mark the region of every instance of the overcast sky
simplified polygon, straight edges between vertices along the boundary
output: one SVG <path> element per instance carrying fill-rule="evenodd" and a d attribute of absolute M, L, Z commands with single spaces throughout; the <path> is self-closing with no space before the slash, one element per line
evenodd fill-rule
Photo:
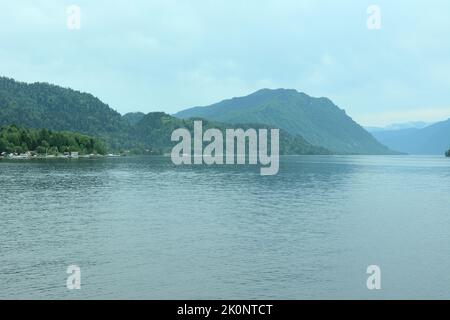
<path fill-rule="evenodd" d="M 66 1 L 34 0 L 8 1 L 0 0 L 0 75 L 28 82 L 48 82 L 92 93 L 121 113 L 133 111 L 162 111 L 173 113 L 188 107 L 211 104 L 227 98 L 249 94 L 261 88 L 293 88 L 311 95 L 328 97 L 362 125 L 381 125 L 412 120 L 435 121 L 450 118 L 450 0 L 391 1 L 339 0 L 320 1 L 316 0 L 196 0 L 122 1 L 80 0 Z M 68 30 L 66 9 L 70 4 L 81 7 L 81 30 Z M 367 29 L 367 7 L 375 3 L 381 8 L 381 30 Z"/>

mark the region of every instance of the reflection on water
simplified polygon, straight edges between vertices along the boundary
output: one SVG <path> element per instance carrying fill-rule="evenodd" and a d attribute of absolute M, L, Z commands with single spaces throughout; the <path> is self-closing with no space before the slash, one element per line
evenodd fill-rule
<path fill-rule="evenodd" d="M 63 298 L 212 299 L 216 298 L 239 299 L 267 298 L 280 299 L 359 298 L 450 298 L 450 209 L 450 160 L 438 157 L 384 156 L 305 156 L 282 158 L 279 175 L 260 177 L 259 168 L 250 166 L 174 167 L 168 158 L 154 157 L 106 159 L 102 160 L 0 161 L 1 192 L 0 197 L 0 298 Z M 382 268 L 382 290 L 373 292 L 366 289 L 366 267 L 374 263 Z M 82 290 L 70 292 L 66 287 L 66 268 L 71 264 L 80 265 L 82 274 Z"/>

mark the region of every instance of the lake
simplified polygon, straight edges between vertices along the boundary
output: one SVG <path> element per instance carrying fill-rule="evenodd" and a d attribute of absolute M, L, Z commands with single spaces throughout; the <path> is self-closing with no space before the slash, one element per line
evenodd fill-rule
<path fill-rule="evenodd" d="M 279 175 L 262 177 L 257 166 L 175 166 L 166 157 L 130 157 L 99 159 L 14 161 L 0 160 L 0 299 L 15 299 L 317 299 L 450 299 L 450 158 L 427 156 L 281 156 Z M 368 290 L 366 285 L 368 265 L 378 265 L 381 269 L 381 290 Z M 81 268 L 81 290 L 66 289 L 67 268 L 71 264 Z"/>

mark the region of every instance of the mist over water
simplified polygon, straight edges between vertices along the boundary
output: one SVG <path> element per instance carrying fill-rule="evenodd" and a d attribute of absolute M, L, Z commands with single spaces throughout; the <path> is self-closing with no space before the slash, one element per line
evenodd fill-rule
<path fill-rule="evenodd" d="M 107 159 L 12 161 L 0 160 L 0 298 L 19 299 L 31 298 L 92 299 L 325 299 L 450 298 L 450 160 L 441 157 L 389 156 L 294 156 L 281 158 L 279 175 L 260 176 L 258 166 L 174 166 L 168 157 L 135 157 Z M 368 265 L 380 265 L 382 272 L 382 291 L 369 291 L 366 286 Z M 81 290 L 66 289 L 67 267 L 74 264 L 81 267 Z"/>

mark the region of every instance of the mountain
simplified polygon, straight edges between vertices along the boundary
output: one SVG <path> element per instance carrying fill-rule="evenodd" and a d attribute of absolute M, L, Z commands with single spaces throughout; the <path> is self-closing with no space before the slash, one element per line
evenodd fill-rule
<path fill-rule="evenodd" d="M 436 123 L 430 126 L 420 129 L 413 128 L 400 130 L 377 132 L 372 133 L 378 141 L 393 149 L 410 154 L 425 155 L 443 155 L 450 147 L 450 118 L 448 120 Z"/>
<path fill-rule="evenodd" d="M 170 141 L 172 130 L 183 127 L 193 130 L 193 120 L 182 120 L 160 112 L 154 112 L 146 115 L 140 112 L 130 113 L 123 116 L 92 95 L 46 83 L 36 83 L 30 84 L 19 82 L 12 79 L 0 77 L 0 126 L 15 125 L 21 128 L 47 129 L 57 131 L 70 131 L 101 138 L 111 150 L 131 149 L 137 152 L 146 152 L 159 154 L 169 152 L 174 144 Z M 331 154 L 326 148 L 313 146 L 299 135 L 294 135 L 282 130 L 280 134 L 280 154 Z M 232 127 L 216 122 L 202 120 L 205 128 L 214 127 L 224 130 Z M 271 128 L 266 125 L 255 124 L 254 126 L 260 128 Z M 246 129 L 249 125 L 237 126 Z"/>
<path fill-rule="evenodd" d="M 390 154 L 395 153 L 382 145 L 370 134 L 348 116 L 327 98 L 314 98 L 295 90 L 281 89 L 274 90 L 262 89 L 250 95 L 226 100 L 209 106 L 192 108 L 179 112 L 173 116 L 183 119 L 198 117 L 231 124 L 244 123 L 259 123 L 282 129 L 291 134 L 300 136 L 313 145 L 321 146 L 336 153 L 347 154 Z"/>
<path fill-rule="evenodd" d="M 57 131 L 71 131 L 96 136 L 108 141 L 111 146 L 115 148 L 126 143 L 129 138 L 130 125 L 120 114 L 112 109 L 93 95 L 45 83 L 37 83 L 29 84 L 2 77 L 0 77 L 0 126 L 14 124 L 21 127 L 34 128 L 45 128 Z"/>
<path fill-rule="evenodd" d="M 170 141 L 172 132 L 179 128 L 186 128 L 193 134 L 194 120 L 202 121 L 203 129 L 215 128 L 221 130 L 223 134 L 227 128 L 241 128 L 245 130 L 252 128 L 270 129 L 270 126 L 255 124 L 238 124 L 232 127 L 221 123 L 198 118 L 196 119 L 178 119 L 162 112 L 154 112 L 146 115 L 136 124 L 135 131 L 137 141 L 147 141 L 144 144 L 145 149 L 150 147 L 157 150 L 161 153 L 169 152 L 175 143 Z M 295 154 L 306 154 L 327 155 L 332 153 L 328 150 L 321 147 L 317 147 L 312 145 L 299 136 L 294 136 L 284 131 L 280 131 L 280 154 L 284 155 Z"/>
<path fill-rule="evenodd" d="M 383 127 L 364 127 L 367 131 L 371 133 L 376 132 L 387 131 L 391 131 L 409 129 L 415 128 L 416 129 L 422 129 L 428 126 L 432 125 L 432 123 L 429 123 L 421 121 L 413 121 L 411 122 L 400 123 L 396 123 Z"/>

